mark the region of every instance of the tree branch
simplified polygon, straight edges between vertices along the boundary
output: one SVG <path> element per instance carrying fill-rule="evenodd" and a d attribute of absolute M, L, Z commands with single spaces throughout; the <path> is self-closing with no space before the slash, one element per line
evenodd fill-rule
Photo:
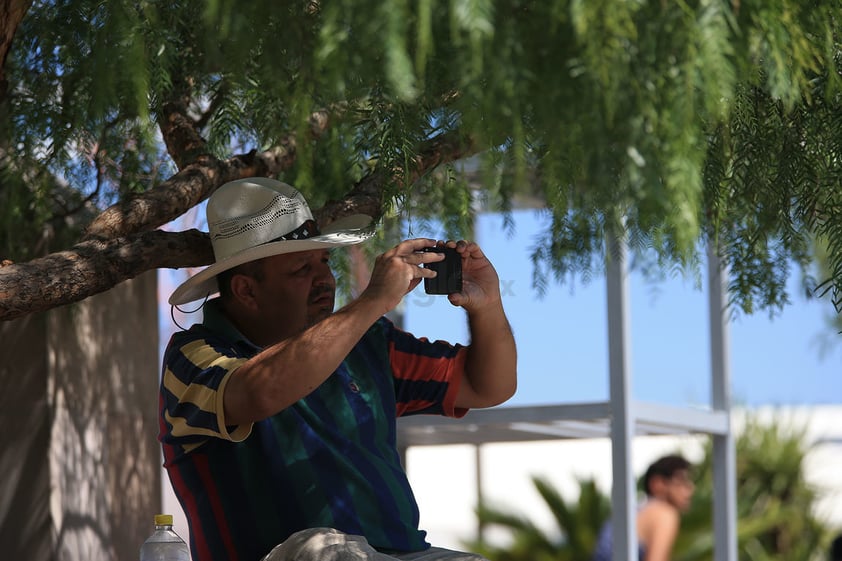
<path fill-rule="evenodd" d="M 321 209 L 314 211 L 314 216 L 319 224 L 325 225 L 341 217 L 356 213 L 368 214 L 378 221 L 383 211 L 383 195 L 386 185 L 391 182 L 413 184 L 421 177 L 440 165 L 458 160 L 477 153 L 481 151 L 474 139 L 457 131 L 451 131 L 434 137 L 421 146 L 413 160 L 414 165 L 409 178 L 404 178 L 404 169 L 378 170 L 361 179 L 347 195 L 341 199 L 328 201 Z"/>
<path fill-rule="evenodd" d="M 267 177 L 277 175 L 292 168 L 296 158 L 297 142 L 294 135 L 289 135 L 276 146 L 265 151 L 237 155 L 224 161 L 207 154 L 200 155 L 169 179 L 146 192 L 115 204 L 104 211 L 88 226 L 84 239 L 109 239 L 156 229 L 180 216 L 207 198 L 216 188 L 229 181 L 251 177 Z M 315 112 L 310 116 L 310 133 L 313 139 L 319 139 L 328 129 L 331 117 L 344 110 L 344 104 Z M 181 142 L 173 138 L 167 143 L 168 149 L 178 150 Z M 171 130 L 168 134 L 180 137 L 187 135 Z"/>
<path fill-rule="evenodd" d="M 175 216 L 194 206 L 218 185 L 233 179 L 275 174 L 294 160 L 294 141 L 291 145 L 256 154 L 239 155 L 225 162 L 210 158 L 201 158 L 156 188 L 121 207 L 111 207 L 91 225 L 98 236 L 88 235 L 87 239 L 70 249 L 20 264 L 4 263 L 0 268 L 0 321 L 16 319 L 25 315 L 80 301 L 151 269 L 197 267 L 213 263 L 213 253 L 208 234 L 194 230 L 175 233 L 149 229 L 151 224 L 169 222 L 164 216 Z M 363 213 L 378 219 L 382 215 L 384 187 L 391 181 L 403 181 L 402 170 L 379 170 L 360 180 L 344 198 L 328 202 L 322 209 L 314 209 L 314 215 L 323 225 L 348 214 Z M 437 166 L 476 153 L 477 147 L 471 139 L 457 133 L 446 133 L 430 140 L 418 152 L 410 179 L 411 183 Z M 126 235 L 114 235 L 128 226 L 127 218 L 132 220 L 131 226 L 148 230 Z M 104 217 L 109 211 L 119 216 L 114 228 L 107 228 Z"/>
<path fill-rule="evenodd" d="M 173 159 L 179 170 L 183 169 L 203 155 L 208 153 L 206 140 L 199 133 L 197 122 L 189 116 L 188 109 L 190 103 L 189 84 L 185 83 L 182 92 L 174 91 L 170 99 L 163 102 L 161 106 L 161 113 L 158 122 L 168 153 Z"/>
<path fill-rule="evenodd" d="M 24 263 L 0 265 L 0 320 L 12 320 L 31 313 L 39 312 L 79 301 L 110 289 L 120 282 L 133 278 L 146 271 L 157 268 L 173 268 L 197 266 L 211 262 L 213 257 L 207 234 L 196 230 L 177 233 L 158 231 L 141 233 L 131 238 L 117 238 L 105 241 L 91 240 L 76 245 L 73 249 L 56 253 Z"/>
<path fill-rule="evenodd" d="M 5 72 L 6 64 L 6 60 L 16 33 L 18 27 L 32 4 L 32 0 L 0 0 L 0 107 L 4 104 L 8 89 L 8 85 Z"/>
<path fill-rule="evenodd" d="M 442 164 L 456 161 L 475 154 L 487 148 L 483 146 L 478 146 L 475 139 L 457 130 L 441 134 L 427 141 L 420 149 L 415 157 L 415 173 L 409 182 L 414 183 L 423 175 Z"/>
<path fill-rule="evenodd" d="M 187 166 L 169 179 L 142 194 L 121 201 L 105 210 L 88 226 L 84 240 L 107 240 L 131 235 L 138 232 L 154 230 L 178 217 L 202 201 L 211 192 L 225 181 L 226 164 L 213 157 L 202 157 L 197 162 Z"/>

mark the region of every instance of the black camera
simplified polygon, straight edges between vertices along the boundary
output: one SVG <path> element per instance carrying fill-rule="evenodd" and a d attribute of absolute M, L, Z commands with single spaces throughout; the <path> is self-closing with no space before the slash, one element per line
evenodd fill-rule
<path fill-rule="evenodd" d="M 437 271 L 437 275 L 435 278 L 424 278 L 424 285 L 426 294 L 448 294 L 462 292 L 462 260 L 460 255 L 455 248 L 440 246 L 423 248 L 422 252 L 429 252 L 442 253 L 446 256 L 444 260 L 432 263 L 425 263 L 423 267 Z"/>

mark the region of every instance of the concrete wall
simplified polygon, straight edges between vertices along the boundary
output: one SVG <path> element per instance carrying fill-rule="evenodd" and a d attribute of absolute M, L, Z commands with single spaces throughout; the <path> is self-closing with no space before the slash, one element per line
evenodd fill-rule
<path fill-rule="evenodd" d="M 0 433 L 0 537 L 0 550 L 10 558 L 40 561 L 51 559 L 49 504 L 49 467 L 47 459 L 51 416 L 47 401 L 46 316 L 37 314 L 14 322 L 0 322 L 0 419 L 3 429 Z"/>
<path fill-rule="evenodd" d="M 0 543 L 0 551 L 10 559 L 62 561 L 136 561 L 140 545 L 152 529 L 152 516 L 160 510 L 160 451 L 157 441 L 158 330 L 156 296 L 156 273 L 152 272 L 77 304 L 12 322 L 0 323 L 0 396 L 0 417 L 4 426 L 0 439 Z"/>

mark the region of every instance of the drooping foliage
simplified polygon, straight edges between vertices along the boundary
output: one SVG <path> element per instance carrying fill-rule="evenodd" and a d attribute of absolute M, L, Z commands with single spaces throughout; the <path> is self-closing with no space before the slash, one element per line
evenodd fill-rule
<path fill-rule="evenodd" d="M 150 230 L 188 210 L 231 174 L 217 162 L 236 162 L 236 173 L 273 175 L 297 185 L 318 206 L 347 197 L 349 210 L 368 178 L 381 177 L 375 187 L 383 217 L 442 220 L 451 235 L 465 234 L 477 208 L 507 210 L 526 201 L 544 206 L 552 221 L 534 249 L 537 285 L 602 268 L 605 231 L 625 228 L 635 256 L 661 270 L 697 267 L 706 243 L 717 243 L 731 272 L 731 297 L 744 311 L 775 310 L 788 301 L 784 286 L 793 266 L 808 269 L 814 236 L 826 240 L 832 299 L 842 307 L 842 99 L 840 74 L 842 7 L 836 0 L 634 0 L 428 0 L 168 1 L 34 1 L 16 32 L 4 70 L 9 87 L 0 94 L 0 181 L 0 255 L 19 261 L 68 246 L 50 233 L 86 227 L 97 212 L 169 182 L 158 200 L 178 201 L 163 217 L 143 218 L 124 235 Z M 177 192 L 192 166 L 204 166 L 210 187 L 196 197 Z M 447 167 L 468 155 L 476 155 L 470 165 Z M 275 157 L 270 165 L 256 166 L 256 156 Z"/>

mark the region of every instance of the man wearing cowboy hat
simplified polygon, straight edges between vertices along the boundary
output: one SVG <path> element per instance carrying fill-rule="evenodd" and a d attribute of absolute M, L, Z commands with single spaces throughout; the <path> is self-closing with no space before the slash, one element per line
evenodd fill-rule
<path fill-rule="evenodd" d="M 418 525 L 418 508 L 396 448 L 396 416 L 421 413 L 462 417 L 470 408 L 495 406 L 513 395 L 516 385 L 516 346 L 503 309 L 496 271 L 475 242 L 447 242 L 463 259 L 463 291 L 447 295 L 451 303 L 467 311 L 471 340 L 468 347 L 419 339 L 396 328 L 384 315 L 433 271 L 422 266 L 443 259 L 443 254 L 422 251 L 437 244 L 433 239 L 406 240 L 377 257 L 368 287 L 353 301 L 334 312 L 335 279 L 328 265 L 329 248 L 359 243 L 368 238 L 367 217 L 350 217 L 320 233 L 301 194 L 288 185 L 270 179 L 255 178 L 223 184 L 210 198 L 206 212 L 216 262 L 175 289 L 169 303 L 178 305 L 220 294 L 204 305 L 204 321 L 174 335 L 165 353 L 160 398 L 160 438 L 170 480 L 189 521 L 192 556 L 196 561 L 417 560 L 481 560 L 479 556 L 430 547 Z"/>

